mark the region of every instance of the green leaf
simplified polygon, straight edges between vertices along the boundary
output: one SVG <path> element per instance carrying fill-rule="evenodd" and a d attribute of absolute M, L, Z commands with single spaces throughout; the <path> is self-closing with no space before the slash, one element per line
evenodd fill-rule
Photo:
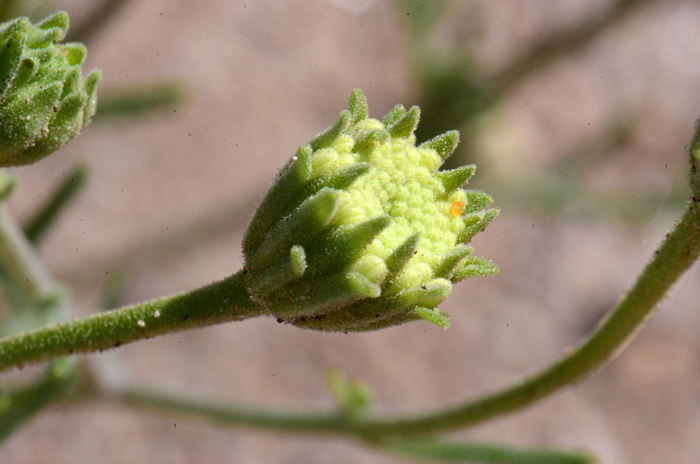
<path fill-rule="evenodd" d="M 493 202 L 493 198 L 489 195 L 483 192 L 477 191 L 471 191 L 469 190 L 465 192 L 466 194 L 466 203 L 462 212 L 463 215 L 467 215 L 484 209 L 489 206 Z"/>
<path fill-rule="evenodd" d="M 325 188 L 306 200 L 286 217 L 272 228 L 266 235 L 258 250 L 250 256 L 250 268 L 266 267 L 276 256 L 287 253 L 293 245 L 298 244 L 305 246 L 308 241 L 321 234 L 335 214 L 338 206 L 338 192 L 329 188 Z"/>
<path fill-rule="evenodd" d="M 358 89 L 354 89 L 351 94 L 350 99 L 349 105 L 349 109 L 351 116 L 351 124 L 353 125 L 364 119 L 368 118 L 368 106 L 366 98 L 364 94 Z"/>
<path fill-rule="evenodd" d="M 52 402 L 66 395 L 68 390 L 77 383 L 77 371 L 65 366 L 66 362 L 62 360 L 53 363 L 46 371 L 43 377 L 32 384 L 7 394 L 3 394 L 0 400 L 0 442 L 5 440 L 28 420 Z"/>
<path fill-rule="evenodd" d="M 338 190 L 343 190 L 347 188 L 360 177 L 368 172 L 372 167 L 371 163 L 360 162 L 351 165 L 334 172 L 330 175 L 325 175 L 320 177 L 314 181 L 304 190 L 306 194 L 311 195 L 322 188 L 326 187 Z"/>
<path fill-rule="evenodd" d="M 17 22 L 10 29 L 10 33 L 0 52 L 0 99 L 6 95 L 11 83 L 14 78 L 21 63 L 22 53 L 26 39 L 26 34 L 20 28 Z"/>
<path fill-rule="evenodd" d="M 435 150 L 442 159 L 445 160 L 454 152 L 460 141 L 460 135 L 458 131 L 454 130 L 455 131 L 449 131 L 434 138 L 420 145 L 419 148 L 429 148 Z"/>
<path fill-rule="evenodd" d="M 267 294 L 276 290 L 286 284 L 298 279 L 303 275 L 307 267 L 305 249 L 299 245 L 295 245 L 286 253 L 281 253 L 277 256 L 273 257 L 272 261 L 259 268 L 248 267 L 258 272 L 253 273 L 249 273 L 246 283 L 250 293 L 255 298 L 263 299 Z"/>
<path fill-rule="evenodd" d="M 477 276 L 486 277 L 497 274 L 499 270 L 497 266 L 481 257 L 472 256 L 465 259 L 465 260 L 459 263 L 459 265 L 451 277 L 451 281 L 455 283 L 464 279 Z"/>
<path fill-rule="evenodd" d="M 319 192 L 322 187 L 316 189 L 307 185 L 312 175 L 312 164 L 311 160 L 312 150 L 310 144 L 303 144 L 298 150 L 296 155 L 281 170 L 276 179 L 259 205 L 255 214 L 248 227 L 243 242 L 243 249 L 246 254 L 253 252 L 263 243 L 265 234 L 276 224 L 313 194 Z"/>
<path fill-rule="evenodd" d="M 101 72 L 98 70 L 93 70 L 88 76 L 85 83 L 85 91 L 87 95 L 87 102 L 83 111 L 83 125 L 87 125 L 95 113 L 97 106 L 97 86 L 101 78 Z"/>
<path fill-rule="evenodd" d="M 383 119 L 383 124 L 387 127 L 391 126 L 403 117 L 406 113 L 406 108 L 401 104 L 397 104 Z"/>
<path fill-rule="evenodd" d="M 349 110 L 343 110 L 340 114 L 339 118 L 336 123 L 325 131 L 317 135 L 310 143 L 311 146 L 314 151 L 331 146 L 341 134 L 348 130 L 351 122 L 351 116 Z"/>
<path fill-rule="evenodd" d="M 366 383 L 358 380 L 344 377 L 339 370 L 335 368 L 331 368 L 326 373 L 325 378 L 326 384 L 333 396 L 339 409 L 346 414 L 356 414 L 369 408 L 374 403 L 374 393 Z"/>
<path fill-rule="evenodd" d="M 87 54 L 87 50 L 85 46 L 81 44 L 77 43 L 70 43 L 62 46 L 62 52 L 66 58 L 69 64 L 74 66 L 78 66 L 82 65 L 85 59 Z"/>
<path fill-rule="evenodd" d="M 438 278 L 423 284 L 418 287 L 412 287 L 391 298 L 405 306 L 416 306 L 434 308 L 448 297 L 451 291 L 452 286 L 449 280 Z"/>
<path fill-rule="evenodd" d="M 481 444 L 449 442 L 433 440 L 395 440 L 383 445 L 387 450 L 416 459 L 427 461 L 438 462 L 500 464 L 594 464 L 598 461 L 588 453 L 555 450 L 543 448 L 525 449 L 497 444 Z"/>
<path fill-rule="evenodd" d="M 463 259 L 469 255 L 473 250 L 473 248 L 465 245 L 458 245 L 447 253 L 440 264 L 438 264 L 434 271 L 434 277 L 439 278 L 450 279 L 454 271 Z"/>
<path fill-rule="evenodd" d="M 142 83 L 134 85 L 101 90 L 100 99 L 95 116 L 95 121 L 107 121 L 116 119 L 123 120 L 142 119 L 147 116 L 156 116 L 181 104 L 187 99 L 187 90 L 185 85 L 177 80 L 165 80 L 152 83 Z M 86 92 L 89 85 L 89 81 L 86 85 Z"/>
<path fill-rule="evenodd" d="M 388 280 L 397 275 L 405 266 L 415 254 L 420 238 L 420 233 L 416 232 L 406 240 L 397 248 L 393 252 L 385 261 L 389 272 Z"/>
<path fill-rule="evenodd" d="M 466 183 L 468 179 L 472 177 L 476 169 L 476 165 L 468 165 L 452 170 L 442 171 L 435 174 L 437 178 L 441 181 L 445 190 L 445 196 L 449 195 Z"/>
<path fill-rule="evenodd" d="M 345 229 L 337 230 L 311 244 L 306 248 L 310 271 L 316 274 L 320 274 L 338 272 L 346 268 L 363 255 L 366 247 L 386 228 L 391 224 L 392 218 L 386 214 L 359 223 Z"/>
<path fill-rule="evenodd" d="M 47 202 L 42 206 L 37 209 L 37 213 L 24 224 L 23 228 L 24 232 L 28 240 L 36 246 L 39 241 L 47 232 L 71 199 L 84 187 L 89 175 L 87 167 L 83 165 L 79 165 L 74 168 L 70 174 L 66 176 L 58 187 L 50 194 Z"/>
<path fill-rule="evenodd" d="M 448 328 L 450 324 L 450 319 L 448 315 L 441 310 L 437 308 L 431 308 L 416 307 L 411 309 L 411 312 L 428 322 L 432 323 L 437 326 L 444 329 Z"/>
<path fill-rule="evenodd" d="M 53 110 L 49 112 L 45 111 L 46 107 L 53 108 L 59 101 L 62 86 L 62 82 L 56 82 L 41 89 L 37 89 L 37 93 L 27 97 L 23 100 L 19 99 L 14 99 L 4 107 L 0 114 L 0 164 L 5 165 L 6 162 L 11 162 L 15 150 L 20 150 L 27 142 L 32 143 L 40 137 L 49 123 L 50 119 L 53 115 Z"/>
<path fill-rule="evenodd" d="M 95 88 L 100 74 L 91 74 L 89 82 L 82 83 L 81 67 L 87 51 L 82 44 L 62 44 L 56 43 L 64 38 L 68 25 L 68 15 L 62 11 L 33 26 L 26 17 L 0 25 L 0 153 L 0 166 L 19 166 L 33 163 L 62 147 L 79 133 L 94 111 L 95 101 Z"/>
<path fill-rule="evenodd" d="M 23 157 L 23 162 L 34 162 L 64 146 L 69 141 L 76 136 L 82 126 L 83 114 L 83 107 L 87 99 L 87 95 L 83 92 L 70 95 L 60 102 L 57 113 L 49 124 L 48 130 L 45 137 L 40 140 L 39 142 L 25 150 Z"/>
<path fill-rule="evenodd" d="M 415 130 L 418 124 L 420 117 L 420 109 L 418 106 L 414 106 L 398 120 L 388 128 L 392 137 L 397 138 L 409 137 Z"/>
<path fill-rule="evenodd" d="M 355 144 L 352 151 L 359 153 L 366 153 L 371 150 L 375 149 L 375 148 L 388 142 L 391 136 L 387 130 L 371 130 L 361 136 L 356 137 Z"/>
<path fill-rule="evenodd" d="M 464 220 L 465 227 L 458 237 L 457 241 L 461 243 L 466 243 L 470 241 L 472 237 L 485 228 L 498 214 L 500 210 L 498 209 L 490 209 L 492 210 L 487 210 L 480 213 L 466 216 Z"/>
<path fill-rule="evenodd" d="M 274 313 L 277 317 L 288 320 L 299 319 L 301 323 L 305 322 L 305 318 L 312 316 L 316 319 L 325 313 L 367 298 L 377 298 L 380 294 L 382 289 L 361 274 L 356 272 L 330 274 L 324 277 L 300 280 L 281 287 L 271 294 L 264 296 L 265 301 L 275 301 Z"/>

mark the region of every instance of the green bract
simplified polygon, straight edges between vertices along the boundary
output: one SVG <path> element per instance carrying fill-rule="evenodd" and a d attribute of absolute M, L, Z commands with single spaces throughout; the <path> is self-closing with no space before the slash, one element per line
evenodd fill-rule
<path fill-rule="evenodd" d="M 39 160 L 63 146 L 78 134 L 94 113 L 96 106 L 96 89 L 100 76 L 99 70 L 92 71 L 83 83 L 81 67 L 86 55 L 85 47 L 76 43 L 60 44 L 55 43 L 64 38 L 68 27 L 68 15 L 62 11 L 33 26 L 26 17 L 0 24 L 0 166 L 13 166 L 30 164 Z"/>
<path fill-rule="evenodd" d="M 498 211 L 485 209 L 493 200 L 488 194 L 459 188 L 474 174 L 475 165 L 439 173 L 438 168 L 454 150 L 459 140 L 459 132 L 451 131 L 416 147 L 414 133 L 421 112 L 417 106 L 407 110 L 399 104 L 381 121 L 369 118 L 366 99 L 358 89 L 351 94 L 349 109 L 342 112 L 336 124 L 300 148 L 280 173 L 250 223 L 244 242 L 246 285 L 253 299 L 268 309 L 278 320 L 306 328 L 330 331 L 368 331 L 423 318 L 445 328 L 450 318 L 436 307 L 449 295 L 453 283 L 470 276 L 495 274 L 498 268 L 486 260 L 471 256 L 472 248 L 465 244 L 497 215 Z"/>

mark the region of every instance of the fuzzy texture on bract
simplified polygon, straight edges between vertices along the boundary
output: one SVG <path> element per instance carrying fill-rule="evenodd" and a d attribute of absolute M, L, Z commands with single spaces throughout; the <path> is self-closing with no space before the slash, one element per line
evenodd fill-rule
<path fill-rule="evenodd" d="M 33 26 L 25 16 L 0 25 L 0 166 L 16 166 L 34 163 L 62 147 L 77 135 L 95 113 L 96 107 L 96 90 L 100 77 L 100 72 L 94 69 L 83 82 L 82 67 L 86 54 L 85 46 L 76 43 L 58 44 L 65 36 L 68 28 L 68 16 L 64 11 L 53 15 Z"/>
<path fill-rule="evenodd" d="M 418 106 L 407 110 L 400 104 L 380 121 L 369 118 L 366 99 L 358 89 L 351 94 L 349 109 L 342 112 L 336 124 L 301 147 L 282 170 L 253 217 L 244 240 L 246 284 L 251 296 L 280 321 L 306 328 L 327 331 L 369 331 L 422 319 L 446 328 L 450 318 L 436 307 L 450 294 L 452 284 L 467 277 L 492 275 L 498 270 L 491 262 L 471 255 L 472 248 L 465 245 L 497 215 L 497 209 L 486 209 L 493 201 L 488 194 L 459 188 L 475 173 L 474 165 L 440 172 L 439 167 L 458 145 L 460 135 L 454 130 L 416 147 L 413 133 L 421 116 Z"/>

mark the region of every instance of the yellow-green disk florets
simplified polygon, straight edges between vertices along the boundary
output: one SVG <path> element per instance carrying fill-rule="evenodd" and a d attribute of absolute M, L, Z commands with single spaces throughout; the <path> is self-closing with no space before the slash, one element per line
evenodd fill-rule
<path fill-rule="evenodd" d="M 365 97 L 358 89 L 351 94 L 349 111 L 343 111 L 336 124 L 299 149 L 282 171 L 259 207 L 248 229 L 244 243 L 246 282 L 251 296 L 279 320 L 307 328 L 330 331 L 362 331 L 378 329 L 423 318 L 446 328 L 450 319 L 436 307 L 449 295 L 453 283 L 470 276 L 494 274 L 498 269 L 489 262 L 471 255 L 472 248 L 465 244 L 497 215 L 497 210 L 486 210 L 493 200 L 487 194 L 459 188 L 475 173 L 474 165 L 439 173 L 438 168 L 454 150 L 460 135 L 454 130 L 416 147 L 414 134 L 420 114 L 418 106 L 407 111 L 402 105 L 396 107 L 381 121 L 369 118 Z"/>
<path fill-rule="evenodd" d="M 100 78 L 100 71 L 93 71 L 83 82 L 81 70 L 86 54 L 85 46 L 76 43 L 58 44 L 65 36 L 68 26 L 68 16 L 65 12 L 55 14 L 33 26 L 26 17 L 0 24 L 0 166 L 15 166 L 33 163 L 60 148 L 77 135 L 94 114 L 96 107 L 96 88 Z"/>

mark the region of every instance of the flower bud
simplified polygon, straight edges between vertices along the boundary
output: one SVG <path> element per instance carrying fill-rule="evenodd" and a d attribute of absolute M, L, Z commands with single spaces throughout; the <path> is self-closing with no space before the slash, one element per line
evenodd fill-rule
<path fill-rule="evenodd" d="M 497 215 L 497 210 L 487 208 L 493 200 L 488 194 L 459 188 L 474 174 L 475 165 L 439 172 L 439 167 L 459 143 L 458 131 L 448 132 L 416 147 L 414 133 L 420 114 L 418 106 L 407 110 L 399 104 L 382 121 L 368 118 L 367 100 L 358 89 L 351 94 L 349 109 L 342 112 L 336 124 L 301 147 L 282 170 L 259 206 L 248 228 L 244 243 L 246 285 L 251 297 L 280 321 L 306 328 L 327 331 L 369 331 L 422 319 L 447 328 L 450 318 L 436 307 L 448 296 L 454 283 L 467 277 L 493 275 L 498 269 L 488 261 L 471 255 L 473 249 L 465 244 Z"/>
<path fill-rule="evenodd" d="M 100 76 L 99 70 L 92 71 L 83 83 L 81 67 L 86 55 L 85 47 L 76 43 L 58 44 L 65 36 L 68 26 L 68 15 L 64 12 L 56 13 L 34 26 L 24 17 L 0 25 L 0 166 L 14 166 L 31 164 L 59 149 L 76 136 L 93 115 L 96 108 L 96 89 Z"/>

